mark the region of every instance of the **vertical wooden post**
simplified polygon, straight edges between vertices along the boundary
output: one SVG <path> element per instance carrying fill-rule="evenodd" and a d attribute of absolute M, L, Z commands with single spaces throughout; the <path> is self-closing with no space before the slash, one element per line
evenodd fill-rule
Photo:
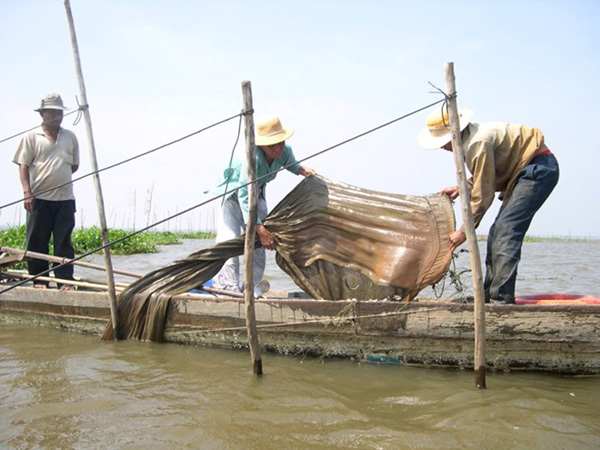
<path fill-rule="evenodd" d="M 252 182 L 248 185 L 249 213 L 246 228 L 244 259 L 244 286 L 245 312 L 248 340 L 253 366 L 253 372 L 258 375 L 262 375 L 262 362 L 255 317 L 254 298 L 253 265 L 257 218 L 257 201 L 255 145 L 252 94 L 250 81 L 242 81 L 243 107 L 245 130 L 246 156 L 248 175 L 248 180 Z"/>
<path fill-rule="evenodd" d="M 454 66 L 452 62 L 447 62 L 445 66 L 445 72 L 447 91 L 450 97 L 448 101 L 448 112 L 452 137 L 452 146 L 457 175 L 458 184 L 461 201 L 462 217 L 468 246 L 474 291 L 474 310 L 475 334 L 474 365 L 475 383 L 478 388 L 485 388 L 485 366 L 486 362 L 485 349 L 485 304 L 481 260 L 470 203 L 470 194 L 465 175 L 465 167 L 456 96 Z"/>
<path fill-rule="evenodd" d="M 120 329 L 118 316 L 115 285 L 110 252 L 108 234 L 102 192 L 98 170 L 91 122 L 82 70 L 81 65 L 73 18 L 69 0 L 64 0 L 65 9 L 69 25 L 74 57 L 75 67 L 79 84 L 81 98 L 84 106 L 83 111 L 87 133 L 90 156 L 90 160 L 94 174 L 94 179 L 101 232 L 102 242 L 104 246 L 104 256 L 109 292 L 111 316 L 115 340 L 120 339 Z"/>

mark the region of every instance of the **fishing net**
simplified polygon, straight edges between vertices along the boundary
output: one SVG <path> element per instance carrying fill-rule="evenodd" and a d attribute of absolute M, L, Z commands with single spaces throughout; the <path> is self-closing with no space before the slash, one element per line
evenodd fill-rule
<path fill-rule="evenodd" d="M 454 213 L 450 202 L 444 195 L 415 196 L 375 192 L 317 176 L 310 176 L 299 183 L 271 212 L 263 223 L 278 239 L 276 261 L 280 268 L 289 275 L 298 286 L 313 298 L 330 300 L 347 299 L 382 299 L 411 300 L 425 287 L 435 283 L 443 277 L 451 260 L 448 237 L 455 227 Z M 216 275 L 227 259 L 243 254 L 245 235 L 190 254 L 187 258 L 151 272 L 138 280 L 121 293 L 118 298 L 119 317 L 122 337 L 156 341 L 162 341 L 168 301 L 172 296 L 184 293 L 205 283 Z M 112 326 L 110 322 L 102 339 L 113 339 Z M 261 246 L 258 237 L 254 245 Z"/>

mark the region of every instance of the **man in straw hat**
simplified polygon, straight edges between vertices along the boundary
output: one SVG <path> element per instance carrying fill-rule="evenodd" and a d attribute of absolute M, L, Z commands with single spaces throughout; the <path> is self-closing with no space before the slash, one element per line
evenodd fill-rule
<path fill-rule="evenodd" d="M 559 168 L 555 157 L 546 146 L 542 132 L 538 129 L 510 123 L 496 122 L 470 123 L 473 111 L 462 108 L 459 112 L 459 120 L 466 165 L 472 175 L 468 181 L 471 197 L 471 208 L 476 229 L 493 201 L 495 192 L 499 192 L 499 198 L 503 203 L 487 237 L 486 272 L 484 284 L 486 302 L 498 304 L 514 304 L 517 272 L 524 237 L 535 214 L 549 196 L 558 182 Z M 451 135 L 447 107 L 442 106 L 434 109 L 427 119 L 427 127 L 420 132 L 418 138 L 420 145 L 427 149 L 441 148 L 452 152 Z M 452 251 L 466 241 L 464 226 L 449 236 Z M 453 200 L 459 196 L 458 186 L 450 186 L 440 192 Z"/>
<path fill-rule="evenodd" d="M 276 239 L 261 223 L 268 213 L 265 194 L 266 184 L 276 178 L 279 169 L 285 168 L 296 175 L 308 176 L 314 175 L 315 171 L 297 163 L 291 147 L 285 143 L 294 133 L 292 129 L 283 127 L 278 117 L 269 117 L 256 122 L 256 173 L 258 192 L 257 210 L 258 218 L 257 233 L 263 246 L 254 250 L 254 280 L 255 286 L 261 281 L 264 273 L 266 260 L 265 248 L 275 250 Z M 225 241 L 243 234 L 248 217 L 248 191 L 247 164 L 244 158 L 237 157 L 231 166 L 226 169 L 218 186 L 207 192 L 217 195 L 224 194 L 223 204 L 220 212 L 216 243 Z M 229 259 L 213 280 L 214 286 L 223 289 L 238 291 L 243 291 L 243 280 L 240 282 L 240 266 L 239 257 Z"/>
<path fill-rule="evenodd" d="M 61 127 L 63 112 L 68 109 L 64 107 L 61 97 L 55 93 L 50 93 L 43 98 L 39 108 L 35 109 L 42 118 L 42 125 L 26 134 L 22 139 L 13 158 L 13 162 L 19 166 L 19 174 L 24 193 L 24 206 L 27 212 L 26 239 L 26 247 L 29 251 L 48 254 L 51 235 L 54 243 L 54 255 L 69 258 L 74 258 L 74 250 L 71 243 L 71 235 L 75 225 L 75 198 L 71 182 L 72 174 L 79 168 L 79 148 L 78 141 L 74 133 Z M 47 261 L 32 259 L 28 261 L 29 274 L 36 275 L 46 271 L 49 267 Z M 69 280 L 73 280 L 73 265 L 66 265 L 54 270 L 56 278 Z M 38 288 L 48 288 L 48 282 L 35 280 L 33 285 Z M 61 289 L 70 289 L 69 285 L 59 285 Z"/>

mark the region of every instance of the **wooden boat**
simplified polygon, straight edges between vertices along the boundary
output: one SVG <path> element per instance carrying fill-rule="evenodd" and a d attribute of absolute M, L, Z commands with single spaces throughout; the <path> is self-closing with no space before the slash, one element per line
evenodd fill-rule
<path fill-rule="evenodd" d="M 419 298 L 411 302 L 379 301 L 335 301 L 313 300 L 300 293 L 288 294 L 270 292 L 255 301 L 256 318 L 262 350 L 289 355 L 306 355 L 329 358 L 348 358 L 371 362 L 471 369 L 473 365 L 474 326 L 473 304 L 453 303 L 450 299 L 433 299 Z M 486 305 L 486 334 L 487 366 L 490 370 L 509 371 L 538 371 L 576 375 L 600 375 L 600 305 L 575 304 L 571 305 L 526 304 L 501 306 Z M 88 288 L 65 292 L 54 289 L 43 290 L 24 285 L 0 294 L 0 320 L 52 327 L 101 335 L 111 317 L 107 292 Z M 225 348 L 247 348 L 243 298 L 203 294 L 185 294 L 170 299 L 164 338 L 167 342 Z"/>

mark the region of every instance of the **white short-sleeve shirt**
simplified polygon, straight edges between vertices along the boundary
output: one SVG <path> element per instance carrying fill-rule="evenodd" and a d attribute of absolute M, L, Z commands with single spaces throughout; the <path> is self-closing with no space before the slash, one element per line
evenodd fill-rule
<path fill-rule="evenodd" d="M 29 166 L 30 174 L 30 181 L 32 193 L 39 199 L 55 201 L 68 200 L 75 200 L 72 183 L 72 166 L 79 166 L 79 149 L 77 137 L 73 132 L 62 128 L 59 131 L 56 144 L 45 134 L 40 127 L 27 133 L 21 141 L 13 158 L 13 162 L 19 165 L 23 164 Z M 65 183 L 69 183 L 64 186 L 47 192 L 42 192 Z"/>

